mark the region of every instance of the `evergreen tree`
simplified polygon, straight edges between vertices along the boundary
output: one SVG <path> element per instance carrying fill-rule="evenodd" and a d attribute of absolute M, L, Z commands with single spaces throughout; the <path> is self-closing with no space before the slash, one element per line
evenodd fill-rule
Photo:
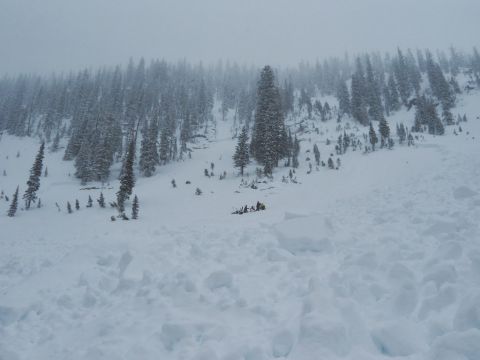
<path fill-rule="evenodd" d="M 72 208 L 70 202 L 67 201 L 67 211 L 70 215 L 72 212 Z"/>
<path fill-rule="evenodd" d="M 444 109 L 442 113 L 442 118 L 446 125 L 453 125 L 454 123 L 454 119 L 453 115 L 450 110 L 446 109 Z"/>
<path fill-rule="evenodd" d="M 105 201 L 103 193 L 101 191 L 99 198 L 98 200 L 97 198 L 97 201 L 99 205 L 101 208 L 105 208 Z"/>
<path fill-rule="evenodd" d="M 78 199 L 76 199 L 75 203 L 75 207 L 77 211 L 80 210 L 80 204 Z"/>
<path fill-rule="evenodd" d="M 368 123 L 368 118 L 367 105 L 365 97 L 366 95 L 366 82 L 365 77 L 360 59 L 357 59 L 357 63 L 356 72 L 352 76 L 351 95 L 352 93 L 351 102 L 351 111 L 353 118 L 361 124 L 366 126 Z"/>
<path fill-rule="evenodd" d="M 418 98 L 417 101 L 415 117 L 415 124 L 413 130 L 417 132 L 422 130 L 422 125 L 427 125 L 428 133 L 434 135 L 443 135 L 445 130 L 442 122 L 438 115 L 435 102 L 431 99 L 427 99 L 424 95 L 423 97 Z"/>
<path fill-rule="evenodd" d="M 298 168 L 299 166 L 299 162 L 298 157 L 300 153 L 300 143 L 296 136 L 295 135 L 294 143 L 293 143 L 292 162 L 292 167 L 294 168 Z"/>
<path fill-rule="evenodd" d="M 379 131 L 381 138 L 381 147 L 384 147 L 387 143 L 390 136 L 390 129 L 388 123 L 384 117 L 380 122 L 379 125 Z"/>
<path fill-rule="evenodd" d="M 19 186 L 17 186 L 16 190 L 12 198 L 11 204 L 10 205 L 9 210 L 7 214 L 10 217 L 14 217 L 16 213 L 18 205 L 18 200 Z"/>
<path fill-rule="evenodd" d="M 87 206 L 85 207 L 90 208 L 93 206 L 93 201 L 90 195 L 89 194 L 87 205 Z"/>
<path fill-rule="evenodd" d="M 135 195 L 133 200 L 132 207 L 132 214 L 131 218 L 134 219 L 138 219 L 139 205 L 139 203 L 137 195 Z"/>
<path fill-rule="evenodd" d="M 160 143 L 159 154 L 160 163 L 164 165 L 165 164 L 169 161 L 170 145 L 170 138 L 169 133 L 167 129 L 164 129 L 161 133 L 160 139 Z"/>
<path fill-rule="evenodd" d="M 287 138 L 281 104 L 279 91 L 275 83 L 275 79 L 273 71 L 270 66 L 265 66 L 261 73 L 260 79 L 258 83 L 257 102 L 254 125 L 251 144 L 251 151 L 253 156 L 260 164 L 264 165 L 264 171 L 266 175 L 271 174 L 274 167 L 278 166 L 278 161 L 287 155 Z"/>
<path fill-rule="evenodd" d="M 330 156 L 328 160 L 328 165 L 329 169 L 334 169 L 335 167 L 333 160 Z"/>
<path fill-rule="evenodd" d="M 388 89 L 390 97 L 389 98 L 390 110 L 393 111 L 397 111 L 399 110 L 401 105 L 400 102 L 399 96 L 396 83 L 393 75 L 389 75 L 388 85 Z"/>
<path fill-rule="evenodd" d="M 157 146 L 158 128 L 155 121 L 152 121 L 150 125 L 144 133 L 141 144 L 140 159 L 139 163 L 140 169 L 144 176 L 148 177 L 152 176 L 155 171 L 155 166 L 159 160 Z"/>
<path fill-rule="evenodd" d="M 350 115 L 351 113 L 351 105 L 349 92 L 346 84 L 344 81 L 340 81 L 338 89 L 337 92 L 337 96 L 339 104 L 339 111 L 341 115 Z"/>
<path fill-rule="evenodd" d="M 367 100 L 369 107 L 368 111 L 370 118 L 377 121 L 381 121 L 384 119 L 382 103 L 381 102 L 380 92 L 370 60 L 369 55 L 366 58 L 366 72 L 367 96 Z"/>
<path fill-rule="evenodd" d="M 318 148 L 317 144 L 314 144 L 313 150 L 315 158 L 316 164 L 318 167 L 320 164 L 320 152 Z"/>
<path fill-rule="evenodd" d="M 127 155 L 124 162 L 124 171 L 120 179 L 120 187 L 117 193 L 117 204 L 120 212 L 124 212 L 125 208 L 124 205 L 125 201 L 129 198 L 132 193 L 133 188 L 135 184 L 135 178 L 133 168 L 135 157 L 135 138 L 133 138 L 129 146 Z"/>
<path fill-rule="evenodd" d="M 54 152 L 58 151 L 60 142 L 60 134 L 61 133 L 57 132 L 52 143 L 51 147 L 51 151 Z"/>
<path fill-rule="evenodd" d="M 378 139 L 375 131 L 373 127 L 372 123 L 370 123 L 369 133 L 369 137 L 370 143 L 372 146 L 372 150 L 375 151 L 375 145 L 378 143 Z"/>
<path fill-rule="evenodd" d="M 409 77 L 409 74 L 407 62 L 401 50 L 399 48 L 397 51 L 397 57 L 394 62 L 393 65 L 394 72 L 397 84 L 398 84 L 399 92 L 401 99 L 404 105 L 408 105 L 408 100 L 412 92 L 412 89 Z"/>
<path fill-rule="evenodd" d="M 448 110 L 455 106 L 455 96 L 449 84 L 446 80 L 442 70 L 439 65 L 434 62 L 431 54 L 427 52 L 427 72 L 430 85 L 433 94 L 442 104 L 444 110 Z"/>
<path fill-rule="evenodd" d="M 30 171 L 30 176 L 27 182 L 27 189 L 23 197 L 25 200 L 25 207 L 27 211 L 30 207 L 32 202 L 34 203 L 37 198 L 36 193 L 40 187 L 40 178 L 42 174 L 42 168 L 43 164 L 44 152 L 45 143 L 42 143 L 39 150 L 34 163 Z"/>
<path fill-rule="evenodd" d="M 403 123 L 399 124 L 401 125 L 397 125 L 397 130 L 396 128 L 397 135 L 399 139 L 399 143 L 402 144 L 406 140 L 406 136 L 407 136 L 405 127 Z"/>
<path fill-rule="evenodd" d="M 248 136 L 246 127 L 244 126 L 238 139 L 238 143 L 237 144 L 235 153 L 233 157 L 235 167 L 240 168 L 240 172 L 243 177 L 244 172 L 244 168 L 248 165 L 249 161 L 249 155 Z"/>

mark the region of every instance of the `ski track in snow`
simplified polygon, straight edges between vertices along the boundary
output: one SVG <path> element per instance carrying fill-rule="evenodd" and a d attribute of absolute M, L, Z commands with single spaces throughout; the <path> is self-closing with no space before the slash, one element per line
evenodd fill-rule
<path fill-rule="evenodd" d="M 217 172 L 230 169 L 232 142 L 220 131 L 222 141 L 211 143 L 209 149 L 194 153 L 194 161 L 159 168 L 157 177 L 139 180 L 136 191 L 141 201 L 140 221 L 110 223 L 111 209 L 81 209 L 79 214 L 56 213 L 54 193 L 60 204 L 89 196 L 64 174 L 71 172 L 71 162 L 49 167 L 50 177 L 42 181 L 45 208 L 21 213 L 14 220 L 0 215 L 0 360 L 41 359 L 194 359 L 198 360 L 325 359 L 386 359 L 390 358 L 450 360 L 480 358 L 480 145 L 480 128 L 478 95 L 467 97 L 463 106 L 469 117 L 460 136 L 449 135 L 420 141 L 415 150 L 405 147 L 381 151 L 365 156 L 354 153 L 342 157 L 343 169 L 305 175 L 306 169 L 298 171 L 301 185 L 280 183 L 266 184 L 263 190 L 237 189 L 239 179 L 230 175 L 224 182 L 202 177 L 203 171 L 214 160 Z M 10 194 L 18 182 L 23 184 L 37 144 L 6 137 L 0 141 L 1 169 L 7 151 L 12 159 L 22 145 L 22 165 L 11 167 L 2 187 Z M 232 208 L 258 200 L 268 204 L 265 212 L 240 216 L 230 214 Z M 112 190 L 104 190 L 107 200 L 112 199 L 117 186 L 114 182 Z M 174 172 L 179 187 L 173 190 L 169 184 Z M 205 192 L 200 198 L 192 195 L 197 185 Z M 0 210 L 4 214 L 8 204 L 2 202 Z"/>

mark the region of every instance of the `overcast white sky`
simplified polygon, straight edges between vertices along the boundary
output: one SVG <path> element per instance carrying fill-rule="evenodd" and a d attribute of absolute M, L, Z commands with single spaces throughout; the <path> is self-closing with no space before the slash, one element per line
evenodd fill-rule
<path fill-rule="evenodd" d="M 294 64 L 301 60 L 313 60 L 331 55 L 342 55 L 346 50 L 353 53 L 369 50 L 390 50 L 396 47 L 447 48 L 452 44 L 466 50 L 479 45 L 480 23 L 480 0 L 0 0 L 0 73 L 61 71 L 89 66 L 123 64 L 131 57 L 160 58 L 171 60 L 186 58 L 191 61 L 202 60 L 207 63 L 223 58 L 249 63 Z"/>

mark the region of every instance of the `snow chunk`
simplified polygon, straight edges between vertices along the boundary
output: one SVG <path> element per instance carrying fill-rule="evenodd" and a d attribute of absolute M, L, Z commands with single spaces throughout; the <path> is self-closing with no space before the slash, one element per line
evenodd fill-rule
<path fill-rule="evenodd" d="M 163 344 L 168 351 L 173 351 L 175 344 L 187 336 L 187 332 L 183 325 L 175 324 L 163 324 L 161 332 L 160 337 Z"/>
<path fill-rule="evenodd" d="M 294 338 L 291 332 L 287 331 L 288 330 L 283 330 L 275 335 L 272 342 L 272 350 L 273 356 L 277 358 L 280 357 L 287 357 L 291 351 L 294 343 Z"/>
<path fill-rule="evenodd" d="M 17 315 L 16 311 L 12 308 L 10 307 L 0 306 L 0 325 L 2 325 L 6 326 L 16 321 L 17 319 Z"/>
<path fill-rule="evenodd" d="M 391 357 L 400 356 L 409 356 L 419 351 L 422 338 L 418 332 L 418 325 L 405 321 L 385 326 L 376 329 L 371 332 L 371 336 L 373 341 L 381 353 Z"/>
<path fill-rule="evenodd" d="M 462 186 L 457 188 L 453 191 L 453 195 L 456 200 L 461 200 L 473 197 L 477 195 L 477 192 L 476 192 L 469 188 L 465 186 Z"/>
<path fill-rule="evenodd" d="M 123 253 L 118 263 L 119 272 L 122 277 L 123 275 L 123 274 L 132 260 L 133 258 L 129 251 L 127 251 Z"/>
<path fill-rule="evenodd" d="M 313 316 L 310 316 L 303 319 L 301 324 L 299 342 L 305 350 L 311 353 L 314 352 L 320 352 L 326 349 L 339 356 L 345 356 L 351 351 L 351 342 L 348 336 L 347 330 L 343 323 Z"/>
<path fill-rule="evenodd" d="M 232 288 L 233 278 L 232 274 L 226 271 L 215 271 L 209 275 L 205 281 L 205 285 L 212 291 L 216 289 L 224 287 L 225 288 Z"/>
<path fill-rule="evenodd" d="M 431 281 L 435 283 L 438 288 L 445 283 L 455 283 L 457 279 L 457 273 L 455 267 L 451 265 L 436 265 L 424 278 L 422 281 L 427 282 Z"/>
<path fill-rule="evenodd" d="M 435 360 L 478 360 L 480 352 L 480 331 L 476 329 L 472 329 L 465 332 L 457 333 L 459 332 L 449 333 L 440 337 L 434 344 L 430 355 L 430 359 Z"/>
<path fill-rule="evenodd" d="M 332 243 L 326 236 L 331 235 L 333 229 L 328 220 L 319 221 L 319 217 L 302 217 L 289 220 L 275 226 L 274 231 L 281 247 L 293 254 L 296 254 L 304 252 L 324 252 L 328 253 L 332 251 L 333 247 Z"/>
<path fill-rule="evenodd" d="M 454 321 L 454 326 L 456 330 L 462 331 L 467 330 L 473 328 L 480 330 L 480 293 L 476 293 L 476 294 L 468 297 L 463 300 L 460 305 L 455 316 Z"/>

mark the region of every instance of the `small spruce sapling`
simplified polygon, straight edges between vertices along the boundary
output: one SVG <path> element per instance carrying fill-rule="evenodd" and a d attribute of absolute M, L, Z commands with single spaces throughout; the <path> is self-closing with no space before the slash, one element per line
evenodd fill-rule
<path fill-rule="evenodd" d="M 87 206 L 85 207 L 90 208 L 93 206 L 93 201 L 90 195 L 89 195 L 87 203 Z"/>
<path fill-rule="evenodd" d="M 375 146 L 378 142 L 378 139 L 375 131 L 373 127 L 372 123 L 370 123 L 369 136 L 370 143 L 372 146 L 372 150 L 375 151 Z"/>
<path fill-rule="evenodd" d="M 334 163 L 331 157 L 328 159 L 328 165 L 329 169 L 333 169 L 335 168 Z"/>
<path fill-rule="evenodd" d="M 139 203 L 137 195 L 135 195 L 133 200 L 132 207 L 132 219 L 138 219 L 139 205 Z"/>
<path fill-rule="evenodd" d="M 67 202 L 67 210 L 70 215 L 72 212 L 72 208 L 70 202 Z"/>
<path fill-rule="evenodd" d="M 77 211 L 80 209 L 80 204 L 78 199 L 76 199 L 75 203 L 75 207 Z"/>
<path fill-rule="evenodd" d="M 105 208 L 105 200 L 102 192 L 101 191 L 99 199 L 97 199 L 97 201 L 99 205 L 101 208 Z"/>
<path fill-rule="evenodd" d="M 14 217 L 16 213 L 18 205 L 18 200 L 19 186 L 17 186 L 17 188 L 13 196 L 8 213 L 6 214 L 10 217 Z"/>

